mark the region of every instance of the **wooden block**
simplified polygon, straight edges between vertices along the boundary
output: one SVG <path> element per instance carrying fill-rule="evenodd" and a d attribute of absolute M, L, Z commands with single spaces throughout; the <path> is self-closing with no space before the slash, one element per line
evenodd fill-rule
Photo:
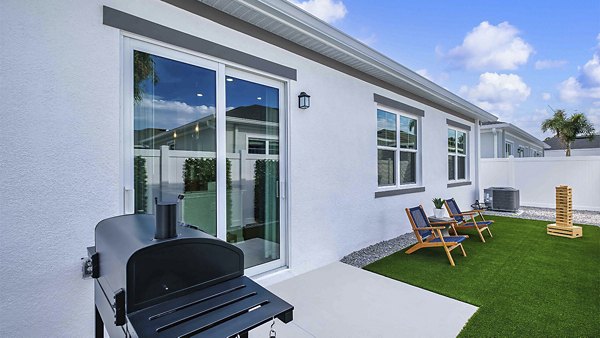
<path fill-rule="evenodd" d="M 547 224 L 547 234 L 557 236 L 569 238 L 577 238 L 583 236 L 582 229 L 580 226 L 561 226 L 558 224 Z"/>

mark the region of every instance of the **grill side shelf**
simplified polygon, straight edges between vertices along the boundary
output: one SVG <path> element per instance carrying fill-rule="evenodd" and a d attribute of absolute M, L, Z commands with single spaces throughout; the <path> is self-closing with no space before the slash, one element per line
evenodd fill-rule
<path fill-rule="evenodd" d="M 140 337 L 190 337 L 198 335 L 205 337 L 227 337 L 236 335 L 247 331 L 271 320 L 275 317 L 286 323 L 292 320 L 293 307 L 247 277 L 243 276 L 217 284 L 213 286 L 130 314 L 130 321 L 133 327 Z"/>

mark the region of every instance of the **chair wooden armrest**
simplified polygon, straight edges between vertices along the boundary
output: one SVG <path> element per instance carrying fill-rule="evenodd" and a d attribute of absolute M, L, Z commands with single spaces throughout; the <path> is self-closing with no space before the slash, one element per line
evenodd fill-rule
<path fill-rule="evenodd" d="M 446 229 L 446 227 L 440 226 L 435 226 L 431 227 L 422 227 L 418 229 L 420 230 L 442 230 Z"/>
<path fill-rule="evenodd" d="M 452 221 L 448 221 L 434 222 L 430 222 L 431 225 L 444 224 L 451 224 L 458 223 L 454 220 Z"/>

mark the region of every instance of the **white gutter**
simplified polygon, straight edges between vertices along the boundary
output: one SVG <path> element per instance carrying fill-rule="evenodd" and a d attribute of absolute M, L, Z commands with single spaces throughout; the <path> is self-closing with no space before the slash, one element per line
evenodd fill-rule
<path fill-rule="evenodd" d="M 485 121 L 496 121 L 497 117 L 441 87 L 355 39 L 301 9 L 288 1 L 276 0 L 238 0 L 227 5 L 229 11 L 236 2 L 256 11 L 321 43 L 335 49 L 368 65 L 394 79 L 402 81 L 404 85 L 403 89 L 414 93 L 414 89 L 421 91 L 416 95 L 424 95 L 428 99 L 435 98 L 431 101 L 439 103 L 464 114 Z M 214 4 L 212 0 L 200 0 L 210 5 L 217 8 L 218 2 Z M 382 75 L 377 78 L 390 83 Z"/>

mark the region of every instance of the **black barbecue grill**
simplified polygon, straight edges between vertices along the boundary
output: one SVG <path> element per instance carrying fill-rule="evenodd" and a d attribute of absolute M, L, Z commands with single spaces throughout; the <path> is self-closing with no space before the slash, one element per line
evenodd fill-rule
<path fill-rule="evenodd" d="M 103 337 L 103 325 L 111 337 L 225 337 L 246 336 L 249 330 L 277 318 L 286 324 L 292 320 L 293 307 L 244 275 L 244 255 L 239 248 L 198 230 L 175 225 L 174 205 L 157 205 L 157 217 L 150 215 L 128 215 L 109 218 L 98 223 L 95 230 L 95 247 L 88 248 L 91 259 L 92 275 L 95 279 L 96 337 Z"/>

